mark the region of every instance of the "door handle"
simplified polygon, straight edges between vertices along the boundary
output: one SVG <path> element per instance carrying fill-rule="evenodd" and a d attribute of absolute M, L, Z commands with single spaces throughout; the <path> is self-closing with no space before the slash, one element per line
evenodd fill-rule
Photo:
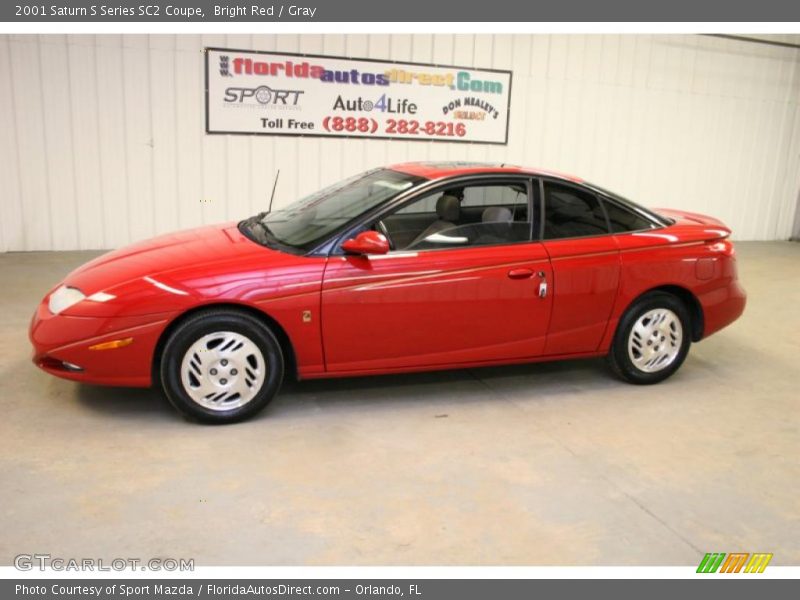
<path fill-rule="evenodd" d="M 524 279 L 529 278 L 533 276 L 533 272 L 531 269 L 523 268 L 518 268 L 516 269 L 512 269 L 508 271 L 508 277 L 512 279 Z"/>

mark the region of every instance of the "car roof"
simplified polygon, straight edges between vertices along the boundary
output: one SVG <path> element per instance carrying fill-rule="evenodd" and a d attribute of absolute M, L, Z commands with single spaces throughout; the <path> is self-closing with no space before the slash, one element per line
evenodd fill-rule
<path fill-rule="evenodd" d="M 463 175 L 486 174 L 522 174 L 538 176 L 548 176 L 562 179 L 578 183 L 584 183 L 583 179 L 575 176 L 554 171 L 541 169 L 522 167 L 505 163 L 494 163 L 443 161 L 438 162 L 430 161 L 428 162 L 415 162 L 399 163 L 388 167 L 393 170 L 433 180 Z"/>

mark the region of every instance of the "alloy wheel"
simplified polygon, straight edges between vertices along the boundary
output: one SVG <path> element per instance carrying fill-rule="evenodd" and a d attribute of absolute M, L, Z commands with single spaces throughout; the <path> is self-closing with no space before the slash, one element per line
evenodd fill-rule
<path fill-rule="evenodd" d="M 181 365 L 181 381 L 186 392 L 193 401 L 208 409 L 216 411 L 225 411 L 240 407 L 251 401 L 259 391 L 264 383 L 267 371 L 266 362 L 260 349 L 251 339 L 239 333 L 228 331 L 222 331 L 204 335 L 193 343 L 185 353 Z"/>
<path fill-rule="evenodd" d="M 677 314 L 667 308 L 658 308 L 646 312 L 637 319 L 630 332 L 628 340 L 628 355 L 635 367 L 645 373 L 653 373 L 663 370 L 674 362 L 680 351 L 683 339 L 683 327 Z"/>

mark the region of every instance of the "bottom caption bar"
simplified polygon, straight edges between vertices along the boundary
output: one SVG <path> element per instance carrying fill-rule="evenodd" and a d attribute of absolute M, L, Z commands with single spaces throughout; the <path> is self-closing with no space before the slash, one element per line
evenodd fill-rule
<path fill-rule="evenodd" d="M 197 598 L 219 599 L 304 598 L 308 597 L 346 599 L 357 598 L 390 599 L 402 597 L 417 600 L 480 600 L 548 598 L 571 597 L 585 598 L 612 597 L 616 600 L 628 598 L 639 600 L 646 595 L 648 600 L 707 599 L 710 592 L 715 595 L 724 594 L 726 600 L 750 599 L 757 593 L 759 600 L 774 597 L 785 598 L 797 581 L 776 579 L 762 580 L 718 579 L 712 583 L 706 579 L 662 580 L 648 579 L 625 580 L 603 579 L 598 580 L 492 579 L 350 580 L 336 579 L 280 580 L 125 580 L 82 580 L 66 579 L 16 580 L 0 580 L 0 599 L 77 600 L 92 598 L 107 600 L 124 598 L 178 600 Z"/>

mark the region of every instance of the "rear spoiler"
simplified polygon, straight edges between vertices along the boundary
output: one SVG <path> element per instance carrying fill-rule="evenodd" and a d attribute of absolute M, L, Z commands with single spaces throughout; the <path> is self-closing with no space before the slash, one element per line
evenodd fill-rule
<path fill-rule="evenodd" d="M 655 209 L 657 213 L 673 220 L 676 225 L 688 225 L 701 226 L 707 240 L 718 240 L 727 238 L 732 234 L 731 229 L 718 219 L 703 214 L 686 211 L 670 209 Z"/>

